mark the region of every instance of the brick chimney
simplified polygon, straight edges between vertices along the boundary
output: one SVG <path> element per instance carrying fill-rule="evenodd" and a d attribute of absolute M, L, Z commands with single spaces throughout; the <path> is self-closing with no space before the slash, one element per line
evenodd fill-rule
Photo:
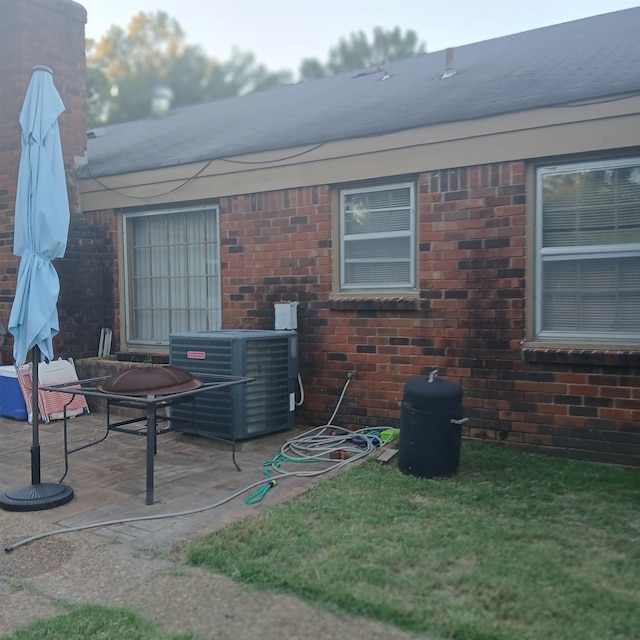
<path fill-rule="evenodd" d="M 80 210 L 78 181 L 74 169 L 74 157 L 84 155 L 86 148 L 86 85 L 85 28 L 87 13 L 83 6 L 71 0 L 0 0 L 0 41 L 3 45 L 0 60 L 0 317 L 6 327 L 15 291 L 19 260 L 13 253 L 14 211 L 18 170 L 21 152 L 19 116 L 34 65 L 45 65 L 53 69 L 55 85 L 66 108 L 58 119 L 66 171 L 71 217 L 69 237 L 65 258 L 54 262 L 61 279 L 61 291 L 58 303 L 61 333 L 54 340 L 54 354 L 61 357 L 90 355 L 94 348 L 95 338 L 103 321 L 101 316 L 102 304 L 95 304 L 103 295 L 99 277 L 95 280 L 100 264 L 96 260 L 97 243 Z M 2 353 L 4 362 L 12 362 L 12 337 L 8 335 Z M 87 283 L 92 281 L 98 285 L 94 291 Z"/>

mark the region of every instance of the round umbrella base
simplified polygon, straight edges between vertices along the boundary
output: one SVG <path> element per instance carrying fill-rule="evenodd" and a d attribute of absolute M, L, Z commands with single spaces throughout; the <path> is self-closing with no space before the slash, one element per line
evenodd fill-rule
<path fill-rule="evenodd" d="M 72 500 L 74 493 L 72 488 L 64 484 L 48 483 L 28 485 L 15 489 L 6 492 L 0 496 L 0 508 L 10 511 L 33 511 L 49 509 L 64 505 Z"/>

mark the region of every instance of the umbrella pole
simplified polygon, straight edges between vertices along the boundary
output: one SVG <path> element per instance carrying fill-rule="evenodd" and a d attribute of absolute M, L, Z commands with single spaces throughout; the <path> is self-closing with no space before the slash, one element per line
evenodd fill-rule
<path fill-rule="evenodd" d="M 32 511 L 43 510 L 61 506 L 71 501 L 74 496 L 73 489 L 67 485 L 56 483 L 41 483 L 41 466 L 39 436 L 39 405 L 38 401 L 39 383 L 39 364 L 41 353 L 39 346 L 34 346 L 32 350 L 32 369 L 31 373 L 32 385 L 32 428 L 31 467 L 32 484 L 7 491 L 0 495 L 0 508 L 10 511 Z"/>
<path fill-rule="evenodd" d="M 31 471 L 32 485 L 39 485 L 41 482 L 41 465 L 39 435 L 39 363 L 40 350 L 38 346 L 34 346 L 32 350 L 32 368 L 31 372 L 32 388 L 31 406 L 32 414 L 32 445 L 30 450 L 31 454 Z"/>

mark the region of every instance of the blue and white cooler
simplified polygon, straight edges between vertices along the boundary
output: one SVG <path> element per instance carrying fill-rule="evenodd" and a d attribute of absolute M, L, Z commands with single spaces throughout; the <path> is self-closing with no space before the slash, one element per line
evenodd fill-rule
<path fill-rule="evenodd" d="M 0 366 L 0 416 L 9 417 L 18 420 L 26 421 L 28 417 L 26 406 L 17 375 L 15 366 L 10 365 Z"/>

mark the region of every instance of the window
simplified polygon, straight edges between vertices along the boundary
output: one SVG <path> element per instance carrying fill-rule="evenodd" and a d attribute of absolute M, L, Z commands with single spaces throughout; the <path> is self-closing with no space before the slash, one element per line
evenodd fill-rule
<path fill-rule="evenodd" d="M 593 162 L 541 168 L 537 170 L 536 281 L 536 335 L 538 339 L 558 341 L 634 342 L 640 340 L 640 158 Z"/>
<path fill-rule="evenodd" d="M 198 331 L 218 329 L 220 324 L 220 296 L 217 210 L 209 208 L 134 214 L 126 214 L 124 227 L 127 344 L 168 345 L 170 333 L 178 331 Z"/>
<path fill-rule="evenodd" d="M 415 189 L 412 183 L 404 183 L 384 186 L 345 190 L 341 191 L 340 252 L 341 257 L 340 272 L 341 290 L 398 289 L 415 288 Z"/>

